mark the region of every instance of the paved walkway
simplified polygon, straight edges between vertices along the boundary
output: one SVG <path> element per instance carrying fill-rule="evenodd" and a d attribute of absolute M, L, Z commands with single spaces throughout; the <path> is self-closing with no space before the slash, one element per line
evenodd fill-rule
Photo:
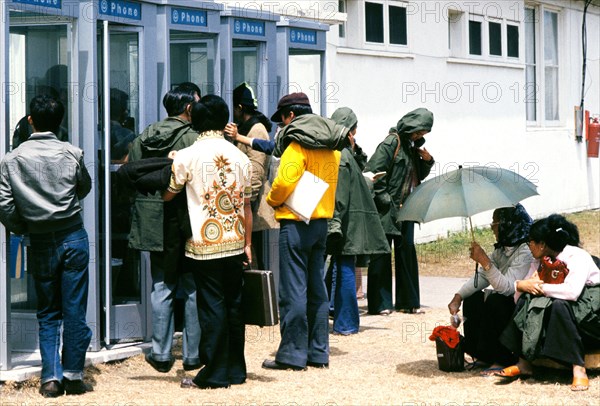
<path fill-rule="evenodd" d="M 420 277 L 420 285 L 421 305 L 425 307 L 438 308 L 447 308 L 448 304 L 458 290 L 469 278 L 458 278 L 436 277 Z"/>
<path fill-rule="evenodd" d="M 420 282 L 420 288 L 421 306 L 425 308 L 447 308 L 448 304 L 458 290 L 469 278 L 432 277 L 423 276 L 419 278 Z M 366 292 L 367 286 L 367 278 L 366 274 L 363 278 L 363 291 Z M 361 301 L 358 305 L 366 305 L 366 301 Z M 392 287 L 395 291 L 395 284 L 392 280 Z"/>

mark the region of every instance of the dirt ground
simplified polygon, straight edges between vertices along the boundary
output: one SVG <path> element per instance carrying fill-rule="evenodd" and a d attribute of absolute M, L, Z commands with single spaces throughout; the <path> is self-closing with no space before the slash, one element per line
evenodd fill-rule
<path fill-rule="evenodd" d="M 600 371 L 589 371 L 590 387 L 587 392 L 572 392 L 569 388 L 572 379 L 570 371 L 537 367 L 533 379 L 505 384 L 494 379 L 481 377 L 478 370 L 450 373 L 443 372 L 438 369 L 435 344 L 428 339 L 435 326 L 448 324 L 448 310 L 444 308 L 427 308 L 424 315 L 411 315 L 395 313 L 389 316 L 370 316 L 366 314 L 366 301 L 360 300 L 362 313 L 360 333 L 347 337 L 330 335 L 330 369 L 310 369 L 301 372 L 271 371 L 260 368 L 262 360 L 274 357 L 280 340 L 279 327 L 263 328 L 248 326 L 246 330 L 246 357 L 248 376 L 247 383 L 229 389 L 207 390 L 182 389 L 178 386 L 182 378 L 194 375 L 182 369 L 180 338 L 176 342 L 175 354 L 178 359 L 171 371 L 166 374 L 158 373 L 145 363 L 141 355 L 127 360 L 88 367 L 85 371 L 85 381 L 94 385 L 94 392 L 79 396 L 65 396 L 55 399 L 44 399 L 38 394 L 39 380 L 35 379 L 19 384 L 10 381 L 0 385 L 0 406 L 51 405 L 105 405 L 110 406 L 183 405 L 401 405 L 600 405 Z M 473 267 L 465 248 L 464 263 L 454 267 L 458 271 L 452 275 L 445 264 L 421 264 L 421 273 L 426 275 L 462 277 L 471 275 Z M 583 239 L 585 248 L 597 255 L 600 247 L 600 233 L 592 231 Z M 600 223 L 594 219 L 592 230 L 598 230 Z"/>
<path fill-rule="evenodd" d="M 424 315 L 410 315 L 395 313 L 389 316 L 361 316 L 361 333 L 347 337 L 330 335 L 331 356 L 329 369 L 310 369 L 301 372 L 264 370 L 260 367 L 263 360 L 274 356 L 280 339 L 278 326 L 274 328 L 247 327 L 246 355 L 248 379 L 245 384 L 225 389 L 209 390 L 181 389 L 179 385 L 181 378 L 194 375 L 182 369 L 179 339 L 176 354 L 178 359 L 173 369 L 167 374 L 158 373 L 145 363 L 141 355 L 124 361 L 98 365 L 86 368 L 85 380 L 94 385 L 94 392 L 80 396 L 65 396 L 55 399 L 44 399 L 37 392 L 39 382 L 34 379 L 23 384 L 7 383 L 0 388 L 0 405 L 110 405 L 114 406 L 173 405 L 452 405 L 600 405 L 600 373 L 590 372 L 590 389 L 586 392 L 573 392 L 569 389 L 571 372 L 537 367 L 534 379 L 502 385 L 497 379 L 480 377 L 479 370 L 453 373 L 442 372 L 438 368 L 435 346 L 428 338 L 435 326 L 448 323 L 447 309 L 428 309 Z"/>

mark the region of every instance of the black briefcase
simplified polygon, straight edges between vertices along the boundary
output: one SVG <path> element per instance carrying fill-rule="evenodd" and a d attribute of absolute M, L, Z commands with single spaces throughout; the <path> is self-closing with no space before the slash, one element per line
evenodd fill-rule
<path fill-rule="evenodd" d="M 277 295 L 275 291 L 275 287 L 273 273 L 267 270 L 245 270 L 243 276 L 242 307 L 245 324 L 249 325 L 266 326 L 273 326 L 278 324 L 278 312 Z"/>

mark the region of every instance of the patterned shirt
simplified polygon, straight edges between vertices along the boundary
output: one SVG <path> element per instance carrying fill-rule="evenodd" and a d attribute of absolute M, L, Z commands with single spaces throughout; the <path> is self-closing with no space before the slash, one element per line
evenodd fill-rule
<path fill-rule="evenodd" d="M 198 260 L 206 260 L 222 258 L 242 254 L 245 245 L 244 198 L 252 194 L 251 179 L 252 172 L 250 162 L 246 155 L 232 144 L 225 140 L 221 131 L 209 131 L 200 134 L 197 141 L 193 145 L 178 152 L 173 163 L 170 185 L 168 190 L 173 193 L 180 193 L 186 186 L 188 209 L 193 236 L 186 242 L 186 256 Z"/>

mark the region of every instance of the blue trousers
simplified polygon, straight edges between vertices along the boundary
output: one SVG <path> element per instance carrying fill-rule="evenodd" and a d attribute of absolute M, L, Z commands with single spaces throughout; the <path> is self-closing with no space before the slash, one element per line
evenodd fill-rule
<path fill-rule="evenodd" d="M 72 380 L 82 379 L 86 354 L 92 335 L 91 329 L 86 325 L 86 318 L 89 278 L 88 270 L 89 258 L 89 241 L 85 230 L 81 225 L 65 231 L 30 235 L 31 244 L 29 257 L 37 296 L 37 317 L 39 325 L 39 341 L 42 363 L 41 384 L 51 381 L 62 381 L 63 377 Z M 59 353 L 61 341 L 61 325 L 63 329 L 62 340 L 62 361 Z"/>
<path fill-rule="evenodd" d="M 340 255 L 331 257 L 332 281 L 332 296 L 330 301 L 333 305 L 334 313 L 333 332 L 345 335 L 358 333 L 360 322 L 358 304 L 356 296 L 355 256 L 350 256 Z"/>
<path fill-rule="evenodd" d="M 179 288 L 184 296 L 184 313 L 183 346 L 182 351 L 184 364 L 197 364 L 199 360 L 199 347 L 201 332 L 197 310 L 197 297 L 195 281 L 191 272 L 181 273 L 178 277 L 176 283 L 169 283 L 164 280 L 164 271 L 152 268 L 152 289 L 151 296 L 153 329 L 152 344 L 152 357 L 157 361 L 169 361 L 172 357 L 171 352 L 175 327 L 174 316 L 174 302 Z M 186 260 L 184 263 L 189 264 Z"/>
<path fill-rule="evenodd" d="M 279 295 L 281 340 L 276 357 L 277 361 L 295 366 L 304 367 L 308 361 L 318 363 L 329 363 L 328 307 L 328 296 L 323 274 L 327 231 L 327 219 L 311 220 L 309 225 L 299 221 L 284 220 L 280 221 L 280 265 Z"/>

